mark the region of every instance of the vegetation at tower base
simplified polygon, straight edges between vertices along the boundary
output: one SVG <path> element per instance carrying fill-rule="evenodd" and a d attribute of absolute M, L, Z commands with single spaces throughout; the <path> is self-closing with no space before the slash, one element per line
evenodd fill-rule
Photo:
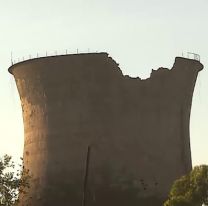
<path fill-rule="evenodd" d="M 164 203 L 164 206 L 200 206 L 205 205 L 203 206 L 208 206 L 208 165 L 200 165 L 202 166 L 197 166 L 188 174 L 175 181 L 172 187 L 169 195 L 169 199 Z"/>
<path fill-rule="evenodd" d="M 5 155 L 0 159 L 0 206 L 13 206 L 18 204 L 20 195 L 25 195 L 26 193 L 26 189 L 29 188 L 29 180 L 30 178 L 29 171 L 24 169 L 24 168 L 22 164 L 19 165 L 19 169 L 17 170 L 16 170 L 14 162 L 12 160 L 11 156 Z"/>

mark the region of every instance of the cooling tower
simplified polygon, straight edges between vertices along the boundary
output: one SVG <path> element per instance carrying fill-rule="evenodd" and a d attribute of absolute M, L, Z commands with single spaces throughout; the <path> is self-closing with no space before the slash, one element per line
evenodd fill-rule
<path fill-rule="evenodd" d="M 84 200 L 86 206 L 146 206 L 150 205 L 161 206 L 174 180 L 192 169 L 191 160 L 189 129 L 189 122 L 193 91 L 198 73 L 204 67 L 199 61 L 177 57 L 172 69 L 160 68 L 152 72 L 150 78 L 143 80 L 123 75 L 116 62 L 105 53 L 93 53 L 89 54 L 83 54 L 56 56 L 33 59 L 18 63 L 8 69 L 14 75 L 21 101 L 23 114 L 25 141 L 24 146 L 24 167 L 30 170 L 32 177 L 28 193 L 21 198 L 20 206 L 66 206 L 82 206 Z"/>

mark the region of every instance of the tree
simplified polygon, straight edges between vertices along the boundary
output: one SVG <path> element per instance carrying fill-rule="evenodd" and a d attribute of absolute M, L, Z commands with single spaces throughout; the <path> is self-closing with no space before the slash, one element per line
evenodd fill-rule
<path fill-rule="evenodd" d="M 13 161 L 12 160 L 11 156 L 5 155 L 0 159 L 0 206 L 12 206 L 17 205 L 17 204 L 19 200 L 19 195 L 21 194 L 25 194 L 26 192 L 26 188 L 29 188 L 29 180 L 30 178 L 29 171 L 24 169 L 25 168 L 21 165 L 23 164 L 19 165 L 20 169 L 19 170 L 15 170 L 15 165 Z"/>
<path fill-rule="evenodd" d="M 168 200 L 164 203 L 164 206 L 200 206 L 205 205 L 203 206 L 208 206 L 208 165 L 199 165 L 201 166 L 196 166 L 190 173 L 182 177 L 174 182 L 170 192 Z"/>

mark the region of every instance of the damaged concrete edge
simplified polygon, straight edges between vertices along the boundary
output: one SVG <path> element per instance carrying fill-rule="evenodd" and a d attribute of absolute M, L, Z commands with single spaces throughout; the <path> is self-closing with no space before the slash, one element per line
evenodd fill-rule
<path fill-rule="evenodd" d="M 194 64 L 196 70 L 197 68 L 199 72 L 200 71 L 204 68 L 203 64 L 201 64 L 198 60 L 190 59 L 182 57 L 175 57 L 175 60 L 172 68 L 171 69 L 162 67 L 160 67 L 157 69 L 152 69 L 151 73 L 150 73 L 149 77 L 143 79 L 139 77 L 132 77 L 128 75 L 123 75 L 126 77 L 130 79 L 133 79 L 141 81 L 147 81 L 151 79 L 156 75 L 162 71 L 165 71 L 170 72 L 174 70 L 177 66 L 178 65 L 182 62 L 183 62 L 188 66 L 192 67 L 192 69 Z"/>
<path fill-rule="evenodd" d="M 175 61 L 172 68 L 170 69 L 162 67 L 160 67 L 157 69 L 156 70 L 152 69 L 152 70 L 149 77 L 143 79 L 138 76 L 136 77 L 132 77 L 128 75 L 124 75 L 121 68 L 120 68 L 118 63 L 106 52 L 101 52 L 99 53 L 87 53 L 71 54 L 63 55 L 49 56 L 36 58 L 30 59 L 16 63 L 9 67 L 8 72 L 9 70 L 9 73 L 13 74 L 13 69 L 17 66 L 23 64 L 33 63 L 35 61 L 48 60 L 48 59 L 64 57 L 77 56 L 81 57 L 82 56 L 93 56 L 98 56 L 102 55 L 104 58 L 108 58 L 109 59 L 116 65 L 115 69 L 117 69 L 121 75 L 125 78 L 131 79 L 137 81 L 147 81 L 153 78 L 156 74 L 162 72 L 160 71 L 165 71 L 169 72 L 175 69 L 179 63 L 183 62 L 191 66 L 189 67 L 193 67 L 194 64 L 198 70 L 201 71 L 203 68 L 204 67 L 198 60 L 190 59 L 182 57 L 175 57 Z"/>

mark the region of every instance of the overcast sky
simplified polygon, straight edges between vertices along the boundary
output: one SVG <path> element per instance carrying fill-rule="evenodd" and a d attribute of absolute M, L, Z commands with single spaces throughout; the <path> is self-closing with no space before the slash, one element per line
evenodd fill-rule
<path fill-rule="evenodd" d="M 180 56 L 188 51 L 200 54 L 202 62 L 205 68 L 199 75 L 195 89 L 192 108 L 190 129 L 191 137 L 192 158 L 194 165 L 203 164 L 208 164 L 208 97 L 207 93 L 208 87 L 208 73 L 207 69 L 208 61 L 208 28 L 207 24 L 208 20 L 208 0 L 202 0 L 104 0 L 103 1 L 97 0 L 34 0 L 0 0 L 0 118 L 0 155 L 7 153 L 12 155 L 16 158 L 22 156 L 23 146 L 23 127 L 20 102 L 13 77 L 6 71 L 11 63 L 11 51 L 14 60 L 16 61 L 28 58 L 31 54 L 33 58 L 38 54 L 44 56 L 47 50 L 48 55 L 54 54 L 56 50 L 58 54 L 64 53 L 66 49 L 73 54 L 78 48 L 80 52 L 95 51 L 106 51 L 119 63 L 123 73 L 132 76 L 138 76 L 142 78 L 147 78 L 152 69 L 156 69 L 161 66 L 171 68 L 174 62 L 175 56 Z"/>

